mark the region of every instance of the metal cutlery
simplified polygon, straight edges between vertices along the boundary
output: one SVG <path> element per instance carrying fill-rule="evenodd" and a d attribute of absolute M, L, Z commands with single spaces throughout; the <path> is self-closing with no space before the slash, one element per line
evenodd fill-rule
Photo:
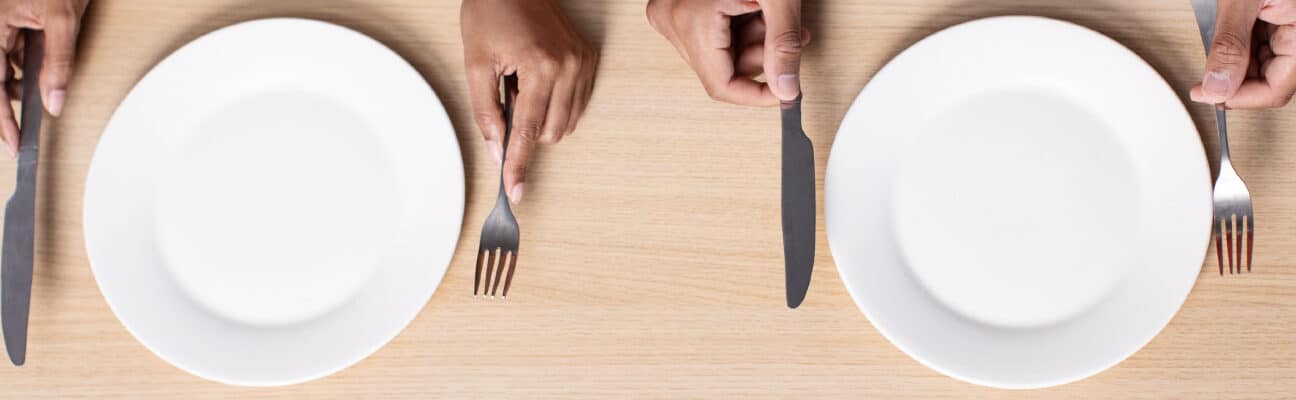
<path fill-rule="evenodd" d="M 6 204 L 2 247 L 0 251 L 0 326 L 9 358 L 16 367 L 25 363 L 33 267 L 35 222 L 35 203 L 41 120 L 43 116 L 43 109 L 39 86 L 39 76 L 43 57 L 44 39 L 43 32 L 26 30 L 24 34 L 24 49 L 21 109 L 21 123 L 17 164 L 17 176 L 14 193 Z"/>
<path fill-rule="evenodd" d="M 502 297 L 506 297 L 510 288 L 519 252 L 519 226 L 508 201 L 503 175 L 503 162 L 506 158 L 509 140 L 513 125 L 512 117 L 514 96 L 517 90 L 517 78 L 514 74 L 502 78 L 503 91 L 502 96 L 505 123 L 506 127 L 503 140 L 501 162 L 500 185 L 495 206 L 483 224 L 477 255 L 473 294 L 477 297 L 479 289 L 483 295 L 494 297 L 503 278 L 503 288 Z M 486 263 L 482 264 L 483 254 L 486 254 Z M 483 268 L 485 272 L 485 280 L 482 279 Z"/>
<path fill-rule="evenodd" d="M 1254 228 L 1255 224 L 1251 198 L 1246 186 L 1231 164 L 1227 132 L 1225 106 L 1216 104 L 1215 112 L 1220 145 L 1220 157 L 1219 172 L 1214 185 L 1212 229 L 1216 248 L 1220 275 L 1224 274 L 1225 259 L 1227 258 L 1229 274 L 1242 273 L 1244 237 L 1245 231 L 1245 272 L 1251 271 Z M 1192 0 L 1192 5 L 1205 49 L 1208 54 L 1214 38 L 1217 14 L 1217 0 Z"/>
<path fill-rule="evenodd" d="M 812 143 L 803 131 L 801 120 L 801 95 L 796 100 L 781 103 L 782 135 L 782 197 L 781 201 L 784 253 L 785 258 L 786 298 L 788 307 L 795 309 L 803 302 L 809 287 L 814 263 L 816 224 L 816 192 L 814 154 Z"/>

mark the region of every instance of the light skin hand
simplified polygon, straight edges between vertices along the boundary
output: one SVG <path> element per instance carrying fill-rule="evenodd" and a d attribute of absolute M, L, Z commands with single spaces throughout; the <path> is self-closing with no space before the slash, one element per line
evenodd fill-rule
<path fill-rule="evenodd" d="M 538 143 L 554 144 L 572 133 L 592 94 L 598 58 L 594 49 L 578 32 L 564 13 L 556 0 L 464 0 L 461 7 L 461 23 L 468 87 L 475 121 L 496 161 L 500 159 L 505 127 L 499 91 L 500 78 L 515 73 L 518 78 L 518 90 L 504 171 L 505 188 L 512 203 L 522 200 L 527 165 Z"/>
<path fill-rule="evenodd" d="M 1206 64 L 1206 72 L 1201 83 L 1192 88 L 1190 95 L 1193 101 L 1214 104 L 1222 104 L 1228 108 L 1254 109 L 1282 107 L 1289 103 L 1296 90 L 1296 0 L 1218 0 L 1216 32 Z"/>
<path fill-rule="evenodd" d="M 647 16 L 653 28 L 668 39 L 698 76 L 708 95 L 717 100 L 741 105 L 760 106 L 774 106 L 783 101 L 794 100 L 800 93 L 799 69 L 802 50 L 810 41 L 809 31 L 803 28 L 800 20 L 801 0 L 650 0 L 647 7 Z M 765 77 L 766 82 L 755 79 L 761 75 Z"/>
<path fill-rule="evenodd" d="M 0 137 L 11 156 L 16 154 L 19 141 L 19 130 L 13 109 L 10 102 L 20 97 L 20 82 L 16 77 L 16 69 L 21 69 L 24 42 L 20 29 L 42 30 L 45 34 L 45 50 L 40 73 L 40 91 L 43 103 L 52 115 L 57 116 L 61 114 L 74 61 L 76 41 L 80 27 L 80 20 L 88 4 L 88 0 L 0 0 L 0 44 L 0 48 L 9 60 L 4 72 L 5 88 L 0 94 L 4 106 L 0 106 Z"/>

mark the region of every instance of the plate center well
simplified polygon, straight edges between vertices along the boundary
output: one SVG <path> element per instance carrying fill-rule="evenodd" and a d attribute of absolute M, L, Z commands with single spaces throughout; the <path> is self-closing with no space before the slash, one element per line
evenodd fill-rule
<path fill-rule="evenodd" d="M 955 312 L 982 323 L 1007 328 L 1028 328 L 1062 322 L 1092 307 L 1112 290 L 1128 268 L 1138 267 L 1129 260 L 1137 227 L 1137 194 L 1134 171 L 1116 135 L 1102 118 L 1085 106 L 1043 89 L 1031 88 L 982 93 L 948 110 L 935 110 L 914 137 L 913 145 L 898 156 L 902 161 L 895 179 L 894 226 L 909 268 L 930 293 Z"/>
<path fill-rule="evenodd" d="M 394 177 L 379 140 L 359 116 L 328 98 L 304 92 L 280 91 L 248 95 L 197 119 L 189 132 L 184 132 L 174 158 L 159 167 L 166 168 L 157 190 L 156 222 L 159 249 L 174 279 L 195 301 L 224 318 L 251 325 L 280 325 L 300 322 L 323 314 L 349 300 L 376 271 L 389 239 L 397 228 Z"/>

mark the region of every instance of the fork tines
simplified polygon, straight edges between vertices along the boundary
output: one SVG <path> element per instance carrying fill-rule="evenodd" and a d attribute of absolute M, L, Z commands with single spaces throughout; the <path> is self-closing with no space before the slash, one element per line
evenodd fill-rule
<path fill-rule="evenodd" d="M 502 278 L 504 285 L 501 297 L 507 297 L 516 265 L 518 255 L 516 251 L 507 251 L 501 248 L 479 250 L 477 257 L 474 284 L 474 298 L 479 292 L 484 295 L 488 295 L 493 298 L 499 290 Z M 486 273 L 485 282 L 481 280 L 484 265 Z M 482 263 L 482 254 L 487 254 L 486 264 Z M 497 253 L 499 257 L 498 263 L 495 262 Z M 507 271 L 505 268 L 507 261 Z M 492 283 L 492 275 L 494 278 Z"/>
<path fill-rule="evenodd" d="M 1220 276 L 1224 274 L 1226 257 L 1229 274 L 1251 272 L 1253 240 L 1254 234 L 1254 217 L 1248 214 L 1227 214 L 1216 218 L 1213 224 L 1213 234 L 1215 241 Z M 1243 264 L 1243 245 L 1245 241 L 1245 272 L 1242 268 Z"/>

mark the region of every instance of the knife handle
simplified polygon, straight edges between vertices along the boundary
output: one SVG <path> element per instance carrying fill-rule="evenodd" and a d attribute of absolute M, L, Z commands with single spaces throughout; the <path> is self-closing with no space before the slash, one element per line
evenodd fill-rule
<path fill-rule="evenodd" d="M 43 115 L 43 104 L 39 85 L 44 55 L 44 35 L 42 31 L 25 29 L 22 31 L 24 40 L 24 50 L 21 109 L 19 148 L 20 162 L 25 159 L 21 155 L 28 154 L 27 158 L 34 162 L 36 158 L 36 148 L 39 144 L 39 132 Z"/>

